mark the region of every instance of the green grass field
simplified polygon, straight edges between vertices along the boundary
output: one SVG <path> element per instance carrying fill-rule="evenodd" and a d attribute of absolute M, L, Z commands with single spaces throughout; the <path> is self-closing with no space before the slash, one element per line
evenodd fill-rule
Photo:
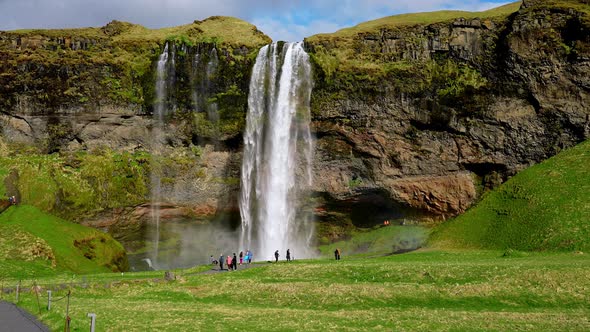
<path fill-rule="evenodd" d="M 590 247 L 590 141 L 586 141 L 516 175 L 496 190 L 487 194 L 479 204 L 462 215 L 438 228 L 430 238 L 430 245 L 439 248 L 472 248 L 532 250 L 588 251 Z"/>
<path fill-rule="evenodd" d="M 498 189 L 487 194 L 482 202 L 462 216 L 434 229 L 428 248 L 400 255 L 389 254 L 402 246 L 422 243 L 430 231 L 417 226 L 388 226 L 355 233 L 350 240 L 320 247 L 321 253 L 329 258 L 336 247 L 342 250 L 344 259 L 340 261 L 324 258 L 275 264 L 262 264 L 250 269 L 234 272 L 203 274 L 209 267 L 204 266 L 174 271 L 179 277 L 176 281 L 164 282 L 163 271 L 135 273 L 106 273 L 83 275 L 62 272 L 56 275 L 35 266 L 22 263 L 22 267 L 32 269 L 21 285 L 26 290 L 41 284 L 40 299 L 32 292 L 21 293 L 19 305 L 36 314 L 53 330 L 63 330 L 66 306 L 64 300 L 54 303 L 51 313 L 45 309 L 47 287 L 59 285 L 66 288 L 54 292 L 54 298 L 60 298 L 72 290 L 70 310 L 73 331 L 88 329 L 87 313 L 97 313 L 97 331 L 181 331 L 185 330 L 296 331 L 302 330 L 383 331 L 586 331 L 590 330 L 590 256 L 579 250 L 587 248 L 590 147 L 589 140 L 520 173 Z M 0 225 L 11 225 L 4 220 L 27 220 L 28 213 L 39 214 L 38 210 L 20 206 L 0 215 Z M 55 238 L 44 233 L 44 239 L 53 246 L 60 246 Z M 15 285 L 16 277 L 1 279 L 5 286 Z M 6 300 L 15 301 L 12 293 L 2 295 Z M 64 255 L 76 251 L 63 245 Z M 19 219 L 10 214 L 19 212 Z M 51 232 L 48 225 L 42 232 Z"/>
<path fill-rule="evenodd" d="M 201 274 L 210 268 L 203 266 L 174 271 L 179 278 L 170 282 L 163 281 L 163 271 L 132 273 L 106 273 L 82 275 L 62 272 L 56 275 L 35 266 L 21 263 L 32 270 L 20 285 L 27 291 L 40 284 L 39 302 L 34 292 L 21 293 L 19 305 L 36 314 L 53 330 L 63 330 L 66 306 L 64 300 L 54 303 L 51 313 L 45 309 L 47 287 L 66 287 L 54 293 L 54 298 L 62 298 L 70 289 L 72 293 L 70 311 L 72 330 L 88 329 L 87 313 L 97 313 L 97 331 L 182 331 L 186 330 L 247 331 L 323 331 L 327 330 L 358 331 L 586 331 L 590 330 L 590 256 L 579 250 L 587 248 L 590 140 L 520 173 L 498 189 L 487 194 L 482 202 L 462 216 L 430 231 L 417 226 L 388 226 L 355 233 L 350 240 L 319 247 L 325 258 L 337 247 L 343 251 L 343 260 L 335 261 L 329 258 L 258 265 L 251 269 L 234 272 Z M 14 219 L 25 220 L 39 211 L 29 207 L 18 207 L 0 215 L 0 225 L 9 225 Z M 76 251 L 58 243 L 57 235 L 47 235 L 54 226 L 41 228 L 21 225 L 23 231 L 42 231 L 47 242 L 57 247 L 63 246 L 63 255 Z M 390 255 L 403 244 L 421 243 L 431 231 L 430 248 L 399 255 Z M 1 279 L 4 286 L 13 286 L 18 279 L 13 277 Z M 4 300 L 15 301 L 15 295 L 2 293 Z"/>
<path fill-rule="evenodd" d="M 171 282 L 137 281 L 123 281 L 107 288 L 103 282 L 97 282 L 86 288 L 73 287 L 70 308 L 73 330 L 87 330 L 89 321 L 86 313 L 97 313 L 97 331 L 187 331 L 192 330 L 239 331 L 367 331 L 431 331 L 586 331 L 590 329 L 589 315 L 590 287 L 590 257 L 582 254 L 551 254 L 529 253 L 505 258 L 500 251 L 420 251 L 412 253 L 375 258 L 347 257 L 340 261 L 325 259 L 266 265 L 242 271 L 208 274 L 183 275 L 179 280 Z M 65 301 L 54 303 L 51 313 L 42 308 L 40 316 L 53 330 L 64 330 Z M 34 293 L 21 294 L 20 305 L 34 313 L 40 312 Z M 53 294 L 55 299 L 67 294 L 64 290 Z M 46 294 L 41 292 L 41 307 L 46 303 Z M 125 274 L 125 278 L 132 278 L 134 274 Z M 163 272 L 146 273 L 154 276 Z"/>

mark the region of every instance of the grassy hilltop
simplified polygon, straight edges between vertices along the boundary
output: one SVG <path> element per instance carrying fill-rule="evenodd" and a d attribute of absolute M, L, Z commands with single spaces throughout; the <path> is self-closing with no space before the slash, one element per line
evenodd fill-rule
<path fill-rule="evenodd" d="M 353 27 L 345 28 L 333 33 L 318 34 L 307 38 L 311 42 L 324 39 L 343 39 L 354 36 L 358 34 L 375 31 L 379 29 L 408 26 L 423 24 L 430 24 L 454 20 L 458 18 L 477 18 L 481 19 L 504 18 L 519 10 L 522 1 L 518 1 L 513 3 L 491 9 L 486 11 L 478 12 L 459 11 L 447 10 L 430 12 L 412 13 L 390 16 L 361 23 Z"/>

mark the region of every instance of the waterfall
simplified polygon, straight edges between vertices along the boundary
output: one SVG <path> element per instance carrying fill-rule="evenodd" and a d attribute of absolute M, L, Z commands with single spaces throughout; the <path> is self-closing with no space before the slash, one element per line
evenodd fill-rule
<path fill-rule="evenodd" d="M 160 234 L 160 206 L 162 199 L 161 173 L 162 171 L 160 163 L 158 159 L 162 152 L 163 130 L 165 116 L 168 112 L 168 90 L 173 78 L 175 69 L 174 58 L 174 45 L 169 51 L 169 45 L 167 42 L 165 47 L 157 62 L 156 81 L 156 101 L 153 114 L 152 144 L 152 155 L 151 188 L 151 212 L 152 224 L 156 226 L 153 236 L 154 247 L 151 261 L 157 269 L 158 262 L 159 244 Z"/>
<path fill-rule="evenodd" d="M 310 189 L 312 182 L 312 172 L 313 142 L 309 126 L 310 119 L 311 69 L 309 58 L 301 43 L 273 43 L 262 48 L 257 57 L 251 76 L 246 129 L 244 135 L 244 151 L 241 176 L 240 209 L 242 220 L 240 248 L 254 250 L 254 257 L 261 260 L 270 258 L 276 249 L 284 258 L 286 250 L 290 249 L 294 256 L 301 258 L 311 256 L 310 244 L 313 234 L 313 225 L 310 211 L 304 208 L 305 198 L 304 194 Z"/>
<path fill-rule="evenodd" d="M 209 95 L 212 91 L 212 82 L 217 74 L 218 64 L 219 66 L 219 61 L 216 48 L 213 48 L 210 53 L 209 60 L 207 64 L 206 71 L 206 83 L 207 87 L 206 90 Z M 208 119 L 212 122 L 218 125 L 219 118 L 218 111 L 218 107 L 217 103 L 210 103 L 207 107 Z"/>
<path fill-rule="evenodd" d="M 200 98 L 201 98 L 200 94 L 200 90 L 197 83 L 197 78 L 199 66 L 201 62 L 201 55 L 197 47 L 193 60 L 192 65 L 192 73 L 190 77 L 191 81 L 192 90 L 191 94 L 194 110 L 198 111 L 199 109 Z"/>

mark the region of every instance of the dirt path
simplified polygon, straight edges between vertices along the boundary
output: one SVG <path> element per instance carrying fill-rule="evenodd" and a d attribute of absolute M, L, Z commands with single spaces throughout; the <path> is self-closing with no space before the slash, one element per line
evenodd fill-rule
<path fill-rule="evenodd" d="M 47 332 L 51 331 L 46 326 L 41 323 L 32 315 L 22 309 L 11 303 L 0 301 L 0 332 L 36 332 L 40 331 Z"/>
<path fill-rule="evenodd" d="M 258 267 L 260 267 L 268 265 L 268 263 L 257 263 L 255 264 L 248 264 L 238 265 L 237 270 L 235 271 L 230 271 L 233 272 L 238 272 L 242 270 Z M 214 274 L 218 273 L 231 272 L 227 270 L 227 267 L 224 263 L 224 269 L 220 271 L 218 265 L 214 266 L 209 270 L 203 272 L 195 273 L 196 274 Z"/>

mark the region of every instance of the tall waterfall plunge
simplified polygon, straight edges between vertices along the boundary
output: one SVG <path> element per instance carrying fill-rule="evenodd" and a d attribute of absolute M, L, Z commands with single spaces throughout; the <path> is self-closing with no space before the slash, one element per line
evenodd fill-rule
<path fill-rule="evenodd" d="M 254 250 L 254 257 L 260 260 L 270 258 L 277 249 L 284 258 L 286 250 L 290 249 L 295 257 L 311 257 L 310 243 L 313 233 L 313 224 L 311 218 L 311 211 L 306 211 L 304 193 L 310 188 L 312 181 L 311 171 L 313 150 L 313 142 L 309 126 L 310 119 L 311 69 L 308 56 L 301 43 L 287 43 L 283 44 L 273 43 L 262 48 L 257 57 L 250 83 L 247 122 L 244 137 L 244 152 L 241 177 L 240 210 L 242 218 L 240 248 Z"/>

